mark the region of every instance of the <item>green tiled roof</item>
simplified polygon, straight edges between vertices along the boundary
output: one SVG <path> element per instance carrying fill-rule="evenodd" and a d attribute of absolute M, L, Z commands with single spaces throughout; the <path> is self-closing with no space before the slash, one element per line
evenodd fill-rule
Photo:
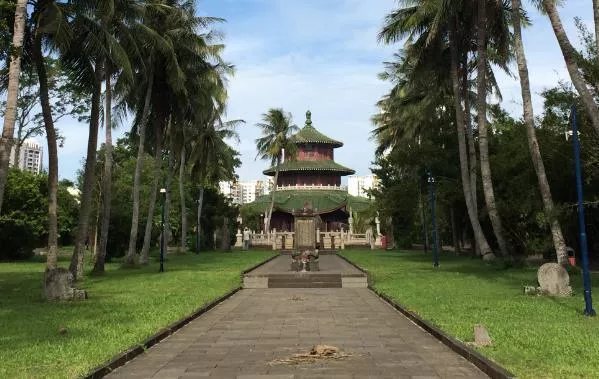
<path fill-rule="evenodd" d="M 342 142 L 332 139 L 325 135 L 320 132 L 312 126 L 311 116 L 311 112 L 307 110 L 306 115 L 306 122 L 304 127 L 297 133 L 291 137 L 291 141 L 295 143 L 307 143 L 326 144 L 330 144 L 334 147 L 339 147 L 344 146 Z"/>
<path fill-rule="evenodd" d="M 328 171 L 338 173 L 342 175 L 351 175 L 355 173 L 355 171 L 339 164 L 332 160 L 317 160 L 313 161 L 305 160 L 289 160 L 281 163 L 279 170 L 281 172 L 304 171 Z M 276 167 L 274 166 L 263 171 L 264 175 L 274 176 Z"/>
<path fill-rule="evenodd" d="M 346 192 L 338 191 L 316 190 L 288 190 L 284 191 L 277 191 L 275 194 L 275 208 L 286 213 L 290 213 L 294 210 L 299 210 L 303 207 L 306 200 L 311 201 L 314 213 L 319 214 L 328 213 L 344 207 L 350 208 L 354 211 L 359 212 L 365 211 L 371 205 L 371 201 L 366 198 L 351 196 Z M 242 206 L 256 209 L 256 211 L 265 212 L 270 205 L 271 195 L 264 195 L 256 198 L 254 202 Z"/>

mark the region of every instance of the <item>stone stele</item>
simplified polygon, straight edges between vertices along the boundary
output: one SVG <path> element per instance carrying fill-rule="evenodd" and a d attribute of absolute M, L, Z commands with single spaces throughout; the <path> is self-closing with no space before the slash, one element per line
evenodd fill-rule
<path fill-rule="evenodd" d="M 541 291 L 552 296 L 570 296 L 572 292 L 572 289 L 569 284 L 569 276 L 565 268 L 559 264 L 555 263 L 544 263 L 538 270 L 537 276 Z"/>
<path fill-rule="evenodd" d="M 62 300 L 82 300 L 87 298 L 87 294 L 86 291 L 73 288 L 73 275 L 69 270 L 62 268 L 58 268 L 54 270 L 47 271 L 45 275 L 45 295 L 46 299 L 51 301 Z"/>

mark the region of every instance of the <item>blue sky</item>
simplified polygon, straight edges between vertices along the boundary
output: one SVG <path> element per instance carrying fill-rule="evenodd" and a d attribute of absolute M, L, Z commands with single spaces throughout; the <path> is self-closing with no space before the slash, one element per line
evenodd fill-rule
<path fill-rule="evenodd" d="M 241 152 L 243 164 L 237 173 L 242 180 L 260 179 L 267 162 L 256 160 L 254 141 L 259 135 L 259 131 L 254 125 L 268 108 L 281 107 L 292 113 L 296 124 L 303 127 L 306 110 L 311 109 L 313 123 L 322 132 L 345 143 L 344 147 L 337 149 L 335 159 L 341 164 L 354 168 L 359 175 L 367 175 L 373 159 L 374 143 L 369 140 L 372 127 L 369 117 L 376 112 L 375 103 L 389 88 L 389 84 L 378 80 L 377 75 L 383 68 L 383 61 L 389 60 L 399 46 L 384 46 L 377 43 L 376 36 L 385 15 L 397 5 L 393 0 L 200 0 L 197 5 L 201 14 L 225 18 L 227 22 L 217 26 L 225 35 L 225 58 L 236 66 L 236 73 L 229 83 L 230 100 L 227 119 L 243 119 L 248 123 L 240 128 L 241 142 L 234 146 Z M 533 25 L 524 34 L 533 92 L 537 93 L 568 77 L 563 59 L 547 18 L 530 8 Z M 60 177 L 74 178 L 86 151 L 87 126 L 70 120 L 61 121 L 59 128 L 67 140 L 59 153 Z M 572 42 L 578 40 L 573 17 L 579 17 L 592 26 L 592 0 L 568 0 L 559 10 Z M 503 105 L 519 117 L 521 100 L 517 79 L 498 73 L 503 96 Z M 129 125 L 122 125 L 114 134 L 120 137 Z M 541 103 L 536 95 L 534 111 L 541 112 Z"/>

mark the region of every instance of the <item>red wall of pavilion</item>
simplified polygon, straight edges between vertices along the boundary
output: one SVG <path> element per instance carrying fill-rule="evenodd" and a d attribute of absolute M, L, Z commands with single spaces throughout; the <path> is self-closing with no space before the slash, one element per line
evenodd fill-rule
<path fill-rule="evenodd" d="M 341 185 L 341 179 L 340 175 L 326 173 L 304 172 L 280 172 L 277 185 L 281 186 L 310 185 L 325 185 L 337 186 Z"/>
<path fill-rule="evenodd" d="M 334 160 L 334 151 L 333 147 L 329 145 L 317 144 L 311 144 L 311 150 L 307 149 L 306 144 L 302 145 L 299 145 L 296 155 L 295 159 L 300 160 Z"/>

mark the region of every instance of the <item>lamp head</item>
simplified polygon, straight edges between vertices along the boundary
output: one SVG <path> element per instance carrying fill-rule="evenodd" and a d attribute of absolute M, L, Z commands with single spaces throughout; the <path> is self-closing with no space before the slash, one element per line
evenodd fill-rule
<path fill-rule="evenodd" d="M 166 189 L 165 188 L 161 188 L 160 191 L 160 193 L 165 194 L 166 194 Z"/>

